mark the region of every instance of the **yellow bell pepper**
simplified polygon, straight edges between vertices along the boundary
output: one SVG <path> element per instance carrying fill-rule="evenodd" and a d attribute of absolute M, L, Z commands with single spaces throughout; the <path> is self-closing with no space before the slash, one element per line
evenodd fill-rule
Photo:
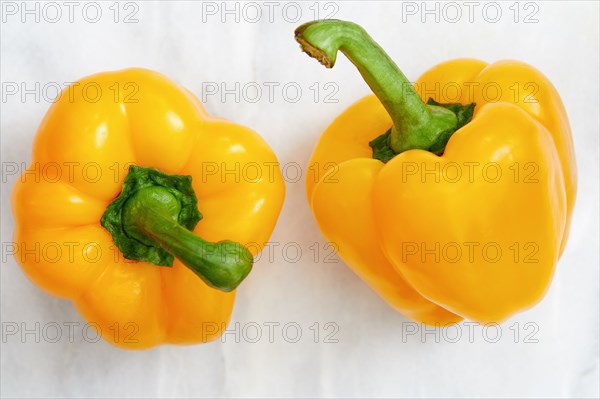
<path fill-rule="evenodd" d="M 309 203 L 322 233 L 339 248 L 339 256 L 387 302 L 406 316 L 427 324 L 444 325 L 466 318 L 481 322 L 499 322 L 537 303 L 548 289 L 557 261 L 566 243 L 576 192 L 576 166 L 569 123 L 559 95 L 548 79 L 531 66 L 515 61 L 501 61 L 489 65 L 479 60 L 463 59 L 446 62 L 426 72 L 413 86 L 383 50 L 356 24 L 328 19 L 305 24 L 296 29 L 296 38 L 303 50 L 329 68 L 333 67 L 338 50 L 344 53 L 357 68 L 374 93 L 351 106 L 331 124 L 320 138 L 310 161 L 306 187 Z"/>
<path fill-rule="evenodd" d="M 15 219 L 16 258 L 29 278 L 50 294 L 71 300 L 87 321 L 110 343 L 127 349 L 143 349 L 164 343 L 183 344 L 206 342 L 220 336 L 229 320 L 237 286 L 251 270 L 254 257 L 268 240 L 282 206 L 285 188 L 275 155 L 265 141 L 250 129 L 208 115 L 194 95 L 159 73 L 143 69 L 128 69 L 89 76 L 71 85 L 51 107 L 41 124 L 34 143 L 32 163 L 18 180 L 12 193 L 12 207 Z"/>

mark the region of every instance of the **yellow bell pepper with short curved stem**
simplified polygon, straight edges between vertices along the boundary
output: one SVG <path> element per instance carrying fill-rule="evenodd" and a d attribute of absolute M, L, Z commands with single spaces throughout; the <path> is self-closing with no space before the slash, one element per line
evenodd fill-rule
<path fill-rule="evenodd" d="M 326 20 L 307 23 L 296 29 L 296 38 L 303 50 L 329 68 L 335 64 L 337 51 L 341 51 L 351 60 L 375 94 L 358 101 L 335 120 L 321 136 L 310 160 L 306 188 L 310 205 L 320 229 L 327 239 L 337 244 L 340 255 L 354 271 L 398 311 L 413 319 L 433 325 L 447 325 L 464 317 L 481 322 L 499 322 L 537 303 L 548 289 L 557 261 L 566 243 L 576 192 L 576 169 L 571 132 L 564 107 L 554 87 L 539 71 L 521 62 L 502 61 L 491 64 L 471 59 L 448 61 L 429 70 L 413 86 L 383 50 L 357 25 L 346 21 Z"/>
<path fill-rule="evenodd" d="M 217 338 L 226 327 L 234 304 L 235 289 L 251 270 L 254 257 L 268 240 L 283 203 L 285 187 L 274 153 L 261 137 L 249 129 L 208 115 L 194 95 L 159 73 L 143 69 L 127 69 L 88 76 L 71 86 L 50 109 L 41 124 L 34 143 L 32 164 L 17 182 L 12 193 L 12 206 L 15 218 L 16 258 L 29 278 L 50 294 L 71 300 L 88 322 L 93 323 L 106 340 L 122 348 L 141 349 L 165 343 L 184 344 L 204 342 Z M 97 93 L 78 92 L 83 87 L 94 87 Z M 246 165 L 252 165 L 254 172 L 240 175 Z M 55 172 L 51 177 L 40 171 Z"/>

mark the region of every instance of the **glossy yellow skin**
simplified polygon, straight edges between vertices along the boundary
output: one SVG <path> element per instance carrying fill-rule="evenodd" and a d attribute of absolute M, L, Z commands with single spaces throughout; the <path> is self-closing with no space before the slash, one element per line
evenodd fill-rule
<path fill-rule="evenodd" d="M 318 224 L 325 237 L 338 246 L 340 257 L 387 302 L 407 317 L 429 324 L 446 325 L 464 317 L 480 322 L 499 322 L 537 303 L 544 295 L 566 242 L 576 191 L 576 168 L 570 127 L 560 97 L 547 78 L 530 66 L 516 61 L 502 61 L 489 65 L 478 60 L 460 59 L 441 64 L 426 72 L 415 84 L 424 101 L 430 96 L 439 102 L 477 103 L 473 120 L 451 137 L 442 157 L 419 149 L 406 151 L 385 164 L 373 159 L 368 143 L 391 127 L 391 120 L 375 96 L 369 96 L 354 104 L 334 121 L 321 137 L 311 158 L 306 186 L 310 204 Z M 462 91 L 451 91 L 452 86 L 462 87 Z M 535 98 L 527 97 L 535 90 Z"/>
<path fill-rule="evenodd" d="M 15 240 L 18 250 L 15 256 L 30 279 L 50 294 L 71 300 L 87 321 L 93 324 L 110 343 L 127 349 L 142 349 L 165 343 L 182 344 L 205 342 L 218 338 L 228 323 L 236 292 L 226 293 L 209 287 L 176 259 L 172 267 L 161 267 L 146 263 L 126 260 L 116 248 L 109 233 L 99 223 L 107 204 L 119 194 L 130 163 L 153 168 L 172 174 L 190 175 L 203 217 L 194 232 L 208 241 L 231 240 L 245 244 L 255 256 L 268 240 L 282 206 L 285 188 L 275 155 L 265 141 L 250 129 L 207 115 L 197 98 L 161 74 L 146 69 L 128 69 L 98 74 L 82 79 L 51 107 L 40 126 L 34 143 L 32 164 L 16 183 L 12 193 L 12 207 L 15 219 Z M 102 95 L 93 103 L 95 92 L 83 93 L 76 87 L 100 87 Z M 60 257 L 50 250 L 57 245 L 63 250 Z M 36 254 L 26 254 L 37 246 Z M 58 180 L 55 170 L 61 170 Z"/>

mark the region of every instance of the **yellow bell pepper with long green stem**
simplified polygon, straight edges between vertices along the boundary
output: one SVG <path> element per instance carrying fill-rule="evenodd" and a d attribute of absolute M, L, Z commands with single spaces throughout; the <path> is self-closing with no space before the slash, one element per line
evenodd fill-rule
<path fill-rule="evenodd" d="M 194 95 L 159 73 L 143 69 L 129 69 L 90 76 L 71 85 L 50 109 L 41 124 L 34 143 L 32 163 L 16 184 L 12 193 L 12 207 L 15 219 L 16 258 L 29 278 L 50 294 L 70 300 L 107 341 L 127 349 L 143 349 L 164 343 L 185 344 L 204 342 L 217 338 L 226 327 L 234 304 L 235 289 L 251 270 L 254 257 L 268 240 L 282 206 L 285 188 L 274 153 L 263 139 L 250 129 L 208 115 Z M 254 172 L 241 174 L 249 164 Z M 95 88 L 87 94 L 79 88 Z"/>
<path fill-rule="evenodd" d="M 305 24 L 296 29 L 296 38 L 305 52 L 329 68 L 334 66 L 338 50 L 344 53 L 357 68 L 375 95 L 360 100 L 337 118 L 321 136 L 311 158 L 306 185 L 309 202 L 319 227 L 328 240 L 335 243 L 347 264 L 391 305 L 406 316 L 428 324 L 445 325 L 467 318 L 480 322 L 499 322 L 537 303 L 548 289 L 557 262 L 566 243 L 576 192 L 576 168 L 571 133 L 565 110 L 558 94 L 548 79 L 531 66 L 515 61 L 501 61 L 491 64 L 476 60 L 462 59 L 443 63 L 426 72 L 413 86 L 388 56 L 359 25 L 344 21 L 324 20 Z"/>

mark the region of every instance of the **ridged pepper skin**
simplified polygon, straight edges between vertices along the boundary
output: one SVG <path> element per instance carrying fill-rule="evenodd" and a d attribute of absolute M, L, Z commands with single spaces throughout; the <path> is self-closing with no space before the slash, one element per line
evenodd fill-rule
<path fill-rule="evenodd" d="M 565 110 L 558 93 L 546 77 L 529 65 L 515 61 L 501 61 L 491 64 L 471 59 L 458 59 L 443 63 L 429 70 L 416 81 L 415 87 L 424 102 L 431 98 L 440 103 L 476 103 L 472 120 L 452 134 L 442 155 L 419 149 L 410 149 L 395 156 L 386 164 L 374 158 L 370 142 L 390 129 L 393 120 L 376 95 L 366 96 L 336 118 L 320 138 L 309 162 L 306 189 L 309 202 L 319 228 L 327 240 L 335 243 L 343 260 L 390 305 L 409 318 L 432 325 L 446 325 L 466 318 L 480 322 L 499 322 L 536 304 L 544 296 L 566 242 L 575 199 L 577 175 L 571 132 Z M 362 66 L 357 43 L 365 37 L 353 24 L 337 21 L 309 24 L 296 29 L 297 39 L 305 51 L 330 68 L 338 48 L 350 57 L 370 85 L 371 71 Z M 332 32 L 338 31 L 348 35 L 332 39 Z M 330 39 L 319 42 L 327 30 Z"/>
<path fill-rule="evenodd" d="M 30 280 L 50 294 L 72 301 L 85 319 L 110 343 L 126 349 L 143 349 L 166 343 L 187 344 L 206 342 L 219 337 L 229 320 L 236 292 L 224 292 L 210 287 L 176 259 L 171 267 L 158 266 L 144 262 L 127 260 L 114 245 L 112 237 L 99 222 L 109 203 L 119 195 L 130 164 L 153 168 L 165 173 L 192 176 L 192 183 L 203 217 L 193 232 L 208 241 L 232 240 L 246 245 L 253 255 L 259 252 L 273 230 L 283 202 L 285 188 L 274 153 L 263 139 L 250 129 L 208 115 L 193 94 L 157 72 L 136 68 L 98 74 L 84 78 L 65 90 L 58 101 L 51 106 L 40 126 L 35 139 L 31 166 L 16 182 L 11 199 L 15 223 L 14 241 L 17 248 L 16 258 Z M 252 165 L 252 172 L 242 173 L 246 165 Z M 87 95 L 78 89 L 93 87 Z"/>

